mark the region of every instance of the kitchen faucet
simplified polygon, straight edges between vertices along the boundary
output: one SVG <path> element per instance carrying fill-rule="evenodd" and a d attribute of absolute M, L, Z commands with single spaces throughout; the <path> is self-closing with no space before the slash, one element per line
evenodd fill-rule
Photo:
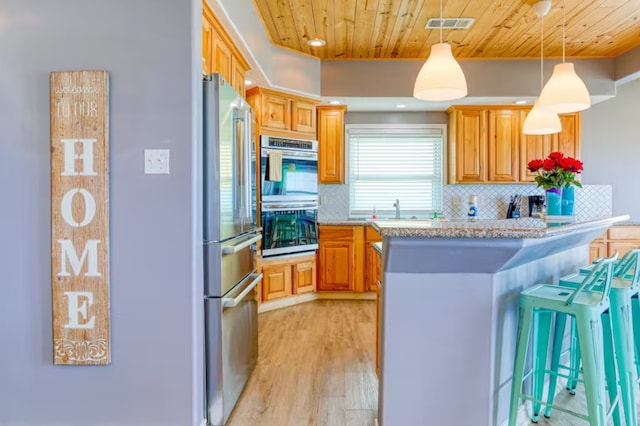
<path fill-rule="evenodd" d="M 396 199 L 395 203 L 393 205 L 395 208 L 395 219 L 400 219 L 400 206 L 399 199 Z"/>

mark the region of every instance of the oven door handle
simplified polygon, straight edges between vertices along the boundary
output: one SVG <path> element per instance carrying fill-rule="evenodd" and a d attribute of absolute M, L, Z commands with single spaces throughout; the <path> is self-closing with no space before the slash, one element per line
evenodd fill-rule
<path fill-rule="evenodd" d="M 289 159 L 293 160 L 298 159 L 317 161 L 318 160 L 318 156 L 317 152 L 307 152 L 293 151 L 281 149 L 273 148 L 264 148 L 260 151 L 263 158 L 266 158 L 269 151 L 278 151 L 282 152 L 283 159 Z"/>
<path fill-rule="evenodd" d="M 263 236 L 260 234 L 245 241 L 239 244 L 231 246 L 226 246 L 222 248 L 222 255 L 231 254 L 235 254 L 247 247 L 261 240 Z"/>
<path fill-rule="evenodd" d="M 260 274 L 256 274 L 254 280 L 249 284 L 244 289 L 239 295 L 234 298 L 222 298 L 222 306 L 225 308 L 232 308 L 238 305 L 244 298 L 263 278 L 263 273 L 258 273 Z"/>
<path fill-rule="evenodd" d="M 262 204 L 262 211 L 274 211 L 295 210 L 310 210 L 319 208 L 317 203 L 288 203 L 284 204 Z"/>

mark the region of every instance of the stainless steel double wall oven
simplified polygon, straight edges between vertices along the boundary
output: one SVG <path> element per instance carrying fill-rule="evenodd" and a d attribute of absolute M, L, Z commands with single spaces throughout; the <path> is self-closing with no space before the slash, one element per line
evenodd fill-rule
<path fill-rule="evenodd" d="M 264 257 L 316 250 L 318 246 L 317 218 L 318 206 L 318 141 L 275 137 L 262 135 L 261 140 L 261 179 L 262 189 L 261 216 L 263 231 L 262 253 Z"/>

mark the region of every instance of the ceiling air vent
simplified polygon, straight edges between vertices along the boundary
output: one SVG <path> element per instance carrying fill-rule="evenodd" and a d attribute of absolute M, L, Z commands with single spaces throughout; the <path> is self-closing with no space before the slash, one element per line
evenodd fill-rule
<path fill-rule="evenodd" d="M 445 18 L 441 19 L 437 18 L 430 18 L 426 25 L 425 24 L 425 29 L 440 29 L 438 28 L 447 29 L 469 29 L 476 19 L 472 18 Z"/>

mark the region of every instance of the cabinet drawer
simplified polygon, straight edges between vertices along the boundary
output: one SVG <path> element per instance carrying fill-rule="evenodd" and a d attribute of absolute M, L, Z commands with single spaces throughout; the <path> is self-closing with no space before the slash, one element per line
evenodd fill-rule
<path fill-rule="evenodd" d="M 319 240 L 344 240 L 353 241 L 355 237 L 355 227 L 347 226 L 320 226 L 319 233 Z"/>
<path fill-rule="evenodd" d="M 608 240 L 640 240 L 640 226 L 616 226 L 618 227 L 613 227 L 608 230 Z"/>
<path fill-rule="evenodd" d="M 378 232 L 371 226 L 366 226 L 365 229 L 365 240 L 369 242 L 377 242 L 382 241 L 382 238 Z"/>

